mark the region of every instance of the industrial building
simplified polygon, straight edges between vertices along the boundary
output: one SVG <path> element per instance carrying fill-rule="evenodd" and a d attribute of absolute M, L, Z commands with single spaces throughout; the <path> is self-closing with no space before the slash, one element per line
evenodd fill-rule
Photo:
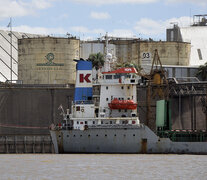
<path fill-rule="evenodd" d="M 104 54 L 106 50 L 105 45 L 105 38 L 92 41 L 81 41 L 78 39 L 70 37 L 65 38 L 53 37 L 47 37 L 40 35 L 33 35 L 22 33 L 12 32 L 12 43 L 10 43 L 10 32 L 4 31 L 0 31 L 1 38 L 0 45 L 0 50 L 2 51 L 0 59 L 1 66 L 0 71 L 0 81 L 13 80 L 18 80 L 19 83 L 30 84 L 59 84 L 74 83 L 75 74 L 74 70 L 75 66 L 73 59 L 80 59 L 79 58 L 87 59 L 91 53 L 96 53 L 100 52 Z M 108 49 L 109 51 L 119 64 L 128 63 L 133 63 L 143 68 L 147 73 L 149 70 L 152 62 L 154 49 L 158 49 L 159 54 L 163 65 L 166 65 L 169 72 L 169 76 L 179 77 L 174 69 L 187 67 L 190 65 L 191 45 L 189 42 L 173 41 L 153 41 L 152 39 L 146 40 L 135 38 L 122 38 L 110 37 Z M 13 47 L 11 52 L 11 47 Z"/>
<path fill-rule="evenodd" d="M 42 35 L 39 35 L 26 33 L 11 31 L 13 32 L 8 31 L 0 30 L 0 81 L 4 82 L 8 80 L 14 80 L 14 83 L 18 78 L 18 39 L 25 38 L 42 37 Z"/>
<path fill-rule="evenodd" d="M 0 82 L 11 81 L 11 79 L 13 83 L 36 84 L 59 84 L 74 83 L 75 74 L 74 73 L 75 64 L 71 60 L 79 58 L 79 39 L 72 37 L 52 37 L 41 35 L 25 33 L 18 32 L 12 31 L 13 32 L 1 30 L 0 31 Z M 58 62 L 63 62 L 58 65 Z M 49 62 L 48 57 L 50 60 Z"/>
<path fill-rule="evenodd" d="M 206 37 L 207 31 L 207 15 L 195 15 L 193 19 L 193 23 L 191 26 L 187 27 L 179 27 L 178 24 L 174 24 L 173 28 L 170 28 L 166 30 L 166 38 L 168 42 L 187 42 L 191 43 L 190 57 L 188 66 L 197 66 L 205 64 L 207 61 L 207 35 Z"/>
<path fill-rule="evenodd" d="M 20 80 L 25 84 L 69 84 L 75 82 L 75 67 L 76 63 L 72 60 L 79 59 L 79 39 L 73 38 L 74 37 L 68 38 L 46 37 L 40 37 L 38 38 L 24 38 L 18 40 L 18 53 L 19 51 L 18 58 L 18 80 Z"/>
<path fill-rule="evenodd" d="M 129 39 L 115 38 L 111 38 L 109 41 L 110 46 L 109 47 L 109 51 L 112 55 L 116 57 L 117 61 L 117 63 L 134 63 L 141 66 L 147 65 L 145 64 L 151 65 L 153 57 L 153 53 L 155 49 L 158 49 L 159 55 L 162 61 L 162 64 L 166 65 L 187 66 L 189 65 L 190 54 L 190 50 L 191 46 L 190 43 L 182 42 L 176 42 L 154 41 L 147 41 L 149 40 L 144 41 L 139 39 Z M 94 53 L 100 52 L 104 54 L 105 50 L 105 41 L 99 41 L 101 40 L 97 41 L 91 41 L 93 42 L 87 41 L 88 42 L 83 41 L 81 42 L 80 55 L 81 58 L 88 58 L 89 54 Z"/>

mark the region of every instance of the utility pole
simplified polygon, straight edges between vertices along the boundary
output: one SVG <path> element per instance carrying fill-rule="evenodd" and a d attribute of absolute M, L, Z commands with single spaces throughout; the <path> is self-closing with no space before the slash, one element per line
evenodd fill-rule
<path fill-rule="evenodd" d="M 10 21 L 7 27 L 10 27 L 10 68 L 11 72 L 10 70 L 11 75 L 10 73 L 11 84 L 12 82 L 12 18 L 10 18 Z"/>
<path fill-rule="evenodd" d="M 10 45 L 11 57 L 10 55 L 11 61 L 11 84 L 12 82 L 12 18 L 10 18 Z"/>

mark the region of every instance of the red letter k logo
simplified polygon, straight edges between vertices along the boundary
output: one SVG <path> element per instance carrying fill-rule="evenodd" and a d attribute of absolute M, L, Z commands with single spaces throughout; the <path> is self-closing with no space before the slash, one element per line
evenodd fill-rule
<path fill-rule="evenodd" d="M 80 83 L 84 83 L 84 79 L 87 83 L 91 83 L 92 82 L 88 79 L 91 74 L 86 74 L 84 77 L 84 74 L 80 74 Z"/>

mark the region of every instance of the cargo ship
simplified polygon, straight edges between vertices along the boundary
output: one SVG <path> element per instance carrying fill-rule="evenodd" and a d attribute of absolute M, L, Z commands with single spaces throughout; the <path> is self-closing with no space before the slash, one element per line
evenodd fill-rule
<path fill-rule="evenodd" d="M 170 112 L 158 113 L 156 121 L 157 128 L 156 132 L 152 131 L 149 127 L 144 124 L 140 123 L 137 111 L 137 94 L 136 87 L 140 78 L 135 68 L 131 67 L 127 67 L 110 70 L 110 63 L 105 62 L 105 66 L 104 71 L 97 73 L 94 78 L 92 71 L 92 61 L 82 60 L 76 60 L 76 83 L 74 99 L 71 109 L 67 109 L 66 113 L 63 112 L 63 120 L 57 125 L 50 125 L 50 132 L 54 146 L 55 153 L 165 153 L 188 154 L 207 154 L 207 135 L 206 131 L 176 131 L 171 129 Z M 163 100 L 158 102 L 157 101 L 158 106 L 157 110 L 170 106 L 170 102 Z M 100 88 L 100 96 L 93 93 L 93 87 L 96 86 Z"/>

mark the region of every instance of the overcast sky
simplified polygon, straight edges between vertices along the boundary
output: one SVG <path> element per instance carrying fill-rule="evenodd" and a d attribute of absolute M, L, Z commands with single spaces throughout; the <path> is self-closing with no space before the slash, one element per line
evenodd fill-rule
<path fill-rule="evenodd" d="M 181 26 L 188 26 L 192 20 L 190 17 L 196 14 L 207 14 L 207 0 L 0 0 L 0 29 L 9 29 L 7 26 L 9 22 L 9 18 L 12 17 L 12 22 L 13 30 L 30 33 L 56 35 L 69 33 L 80 37 L 81 39 L 96 38 L 103 36 L 107 31 L 110 35 L 124 37 L 129 37 L 152 38 L 156 40 L 160 39 L 165 40 L 165 32 L 167 27 L 171 27 L 173 22 L 177 23 Z"/>

